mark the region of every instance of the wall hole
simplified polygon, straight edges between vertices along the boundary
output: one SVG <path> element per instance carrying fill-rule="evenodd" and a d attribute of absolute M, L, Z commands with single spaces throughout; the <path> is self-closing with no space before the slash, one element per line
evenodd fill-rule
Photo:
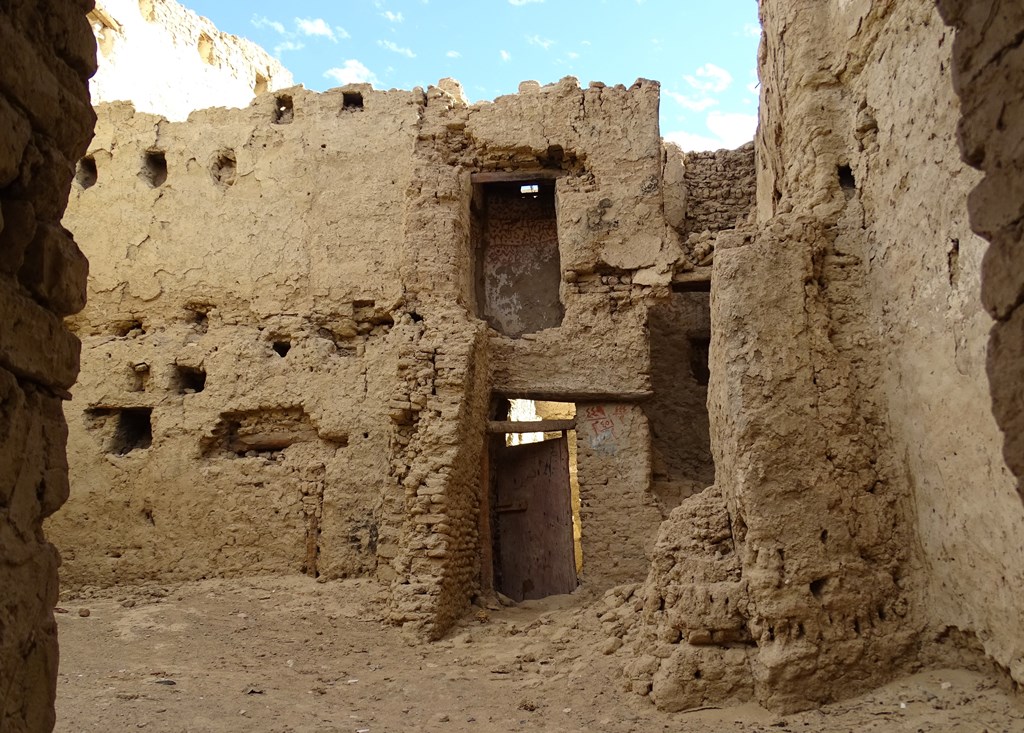
<path fill-rule="evenodd" d="M 220 150 L 215 155 L 210 170 L 212 180 L 220 187 L 226 188 L 234 184 L 237 176 L 237 161 L 233 150 Z"/>
<path fill-rule="evenodd" d="M 86 156 L 78 162 L 75 179 L 78 184 L 84 189 L 90 188 L 95 185 L 98 179 L 98 171 L 96 162 L 94 156 Z"/>
<path fill-rule="evenodd" d="M 820 600 L 825 586 L 829 578 L 821 578 L 813 581 L 809 584 L 810 591 L 814 597 Z"/>
<path fill-rule="evenodd" d="M 95 407 L 86 410 L 87 427 L 92 430 L 97 430 L 105 437 L 106 451 L 112 454 L 121 455 L 151 447 L 152 441 L 152 432 L 151 421 L 152 407 L 111 408 Z"/>
<path fill-rule="evenodd" d="M 709 358 L 710 338 L 700 337 L 689 338 L 690 346 L 690 352 L 689 356 L 691 377 L 701 386 L 708 386 L 710 378 Z"/>
<path fill-rule="evenodd" d="M 856 183 L 852 168 L 848 165 L 840 165 L 837 169 L 837 174 L 840 187 L 848 199 L 852 198 L 856 190 Z"/>
<path fill-rule="evenodd" d="M 183 365 L 175 365 L 175 369 L 174 386 L 179 394 L 192 394 L 202 392 L 205 388 L 207 375 L 203 368 Z"/>
<path fill-rule="evenodd" d="M 291 348 L 291 342 L 288 340 L 281 339 L 273 341 L 272 346 L 273 350 L 282 358 L 288 355 Z"/>
<path fill-rule="evenodd" d="M 134 392 L 145 392 L 148 385 L 150 374 L 150 367 L 146 362 L 128 363 L 128 390 Z"/>
<path fill-rule="evenodd" d="M 197 49 L 200 56 L 204 63 L 211 65 L 215 64 L 216 58 L 214 51 L 214 42 L 211 36 L 204 32 L 200 34 L 197 44 Z"/>
<path fill-rule="evenodd" d="M 343 94 L 343 109 L 354 110 L 359 109 L 363 109 L 364 105 L 362 93 L 358 92 L 353 92 L 345 91 Z"/>
<path fill-rule="evenodd" d="M 140 178 L 144 180 L 153 188 L 161 186 L 166 181 L 168 173 L 166 158 L 164 152 L 159 150 L 148 150 L 143 157 L 143 167 L 139 174 Z"/>
<path fill-rule="evenodd" d="M 111 327 L 114 334 L 119 337 L 125 337 L 143 335 L 146 333 L 142 321 L 137 319 L 126 319 L 112 322 Z"/>
<path fill-rule="evenodd" d="M 294 114 L 293 103 L 293 98 L 289 95 L 278 95 L 275 99 L 275 109 L 273 122 L 277 124 L 288 124 L 292 122 Z"/>
<path fill-rule="evenodd" d="M 213 307 L 207 304 L 190 304 L 185 307 L 188 322 L 192 324 L 196 331 L 204 334 L 208 332 L 209 324 L 209 310 Z"/>

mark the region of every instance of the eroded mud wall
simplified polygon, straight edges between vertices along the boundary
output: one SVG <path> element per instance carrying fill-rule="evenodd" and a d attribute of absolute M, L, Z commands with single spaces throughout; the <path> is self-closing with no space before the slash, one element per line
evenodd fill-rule
<path fill-rule="evenodd" d="M 89 17 L 98 46 L 98 71 L 89 84 L 93 102 L 132 101 L 137 111 L 161 115 L 173 121 L 184 121 L 193 110 L 216 106 L 245 107 L 256 95 L 293 85 L 291 73 L 274 57 L 253 42 L 218 30 L 213 23 L 172 0 L 99 0 Z"/>
<path fill-rule="evenodd" d="M 60 406 L 79 369 L 79 342 L 63 325 L 61 319 L 81 309 L 85 301 L 88 264 L 67 230 L 60 225 L 75 162 L 84 150 L 96 117 L 89 106 L 87 79 L 95 71 L 94 42 L 85 17 L 90 2 L 8 2 L 0 6 L 0 40 L 5 50 L 0 72 L 0 331 L 0 730 L 10 733 L 48 731 L 53 727 L 58 653 L 53 608 L 57 598 L 58 553 L 42 533 L 42 520 L 60 508 L 68 496 L 66 427 Z"/>
<path fill-rule="evenodd" d="M 51 526 L 65 556 L 65 581 L 106 584 L 152 578 L 184 578 L 272 571 L 304 572 L 334 577 L 372 572 L 376 566 L 391 429 L 387 406 L 395 387 L 399 360 L 402 292 L 398 277 L 406 188 L 410 180 L 413 136 L 422 96 L 412 93 L 385 95 L 366 90 L 358 108 L 341 93 L 265 95 L 251 109 L 199 111 L 190 123 L 171 123 L 118 104 L 101 107 L 98 134 L 88 151 L 95 175 L 77 178 L 67 219 L 95 260 L 91 280 L 93 300 L 73 323 L 84 344 L 83 371 L 68 411 L 73 500 Z"/>
<path fill-rule="evenodd" d="M 964 201 L 978 177 L 958 160 L 955 145 L 957 106 L 950 79 L 951 37 L 931 3 L 764 2 L 761 8 L 765 35 L 760 54 L 762 97 L 758 140 L 757 225 L 717 244 L 712 295 L 711 421 L 716 463 L 716 490 L 684 502 L 661 531 L 649 580 L 639 593 L 644 603 L 641 656 L 628 668 L 633 687 L 670 710 L 751 696 L 780 710 L 812 706 L 884 681 L 948 638 L 980 639 L 989 655 L 1020 679 L 1022 513 L 1013 491 L 1013 480 L 1000 458 L 1000 435 L 990 414 L 984 356 L 989 325 L 978 294 L 983 243 L 969 230 Z"/>
<path fill-rule="evenodd" d="M 86 346 L 83 372 L 70 408 L 72 497 L 67 511 L 51 523 L 66 556 L 65 577 L 72 584 L 299 571 L 327 577 L 374 573 L 392 585 L 391 619 L 434 637 L 443 632 L 481 588 L 479 516 L 488 499 L 483 460 L 491 396 L 547 398 L 603 407 L 617 415 L 615 450 L 595 433 L 593 449 L 580 450 L 579 474 L 587 499 L 582 543 L 595 543 L 586 579 L 598 586 L 642 578 L 661 514 L 650 484 L 648 420 L 639 405 L 652 396 L 646 309 L 666 299 L 681 256 L 680 233 L 666 223 L 657 83 L 583 89 L 571 78 L 546 87 L 526 84 L 521 93 L 470 107 L 450 79 L 425 92 L 376 92 L 358 85 L 317 95 L 296 88 L 263 95 L 246 110 L 205 109 L 178 124 L 116 104 L 102 106 L 99 134 L 79 166 L 68 223 L 78 228 L 95 263 L 91 306 L 73 321 Z M 481 177 L 532 176 L 555 182 L 560 323 L 516 339 L 488 327 L 482 308 L 474 204 Z"/>

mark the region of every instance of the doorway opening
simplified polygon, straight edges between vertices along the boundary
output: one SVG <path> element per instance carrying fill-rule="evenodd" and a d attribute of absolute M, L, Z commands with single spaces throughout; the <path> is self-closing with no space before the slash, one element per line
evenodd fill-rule
<path fill-rule="evenodd" d="M 577 586 L 582 563 L 579 486 L 576 474 L 575 406 L 571 403 L 498 398 L 495 402 L 489 427 L 488 476 L 490 546 L 494 589 L 517 602 L 572 592 Z"/>
<path fill-rule="evenodd" d="M 559 293 L 561 275 L 555 193 L 555 178 L 539 171 L 534 179 L 516 173 L 475 174 L 471 214 L 471 237 L 476 259 L 476 298 L 479 315 L 495 330 L 513 338 L 561 325 L 564 312 Z"/>

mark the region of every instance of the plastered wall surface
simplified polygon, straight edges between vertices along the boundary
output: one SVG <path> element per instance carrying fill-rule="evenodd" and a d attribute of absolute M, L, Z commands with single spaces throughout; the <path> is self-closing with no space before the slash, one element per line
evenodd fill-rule
<path fill-rule="evenodd" d="M 341 92 L 319 96 L 295 90 L 292 117 L 281 116 L 274 94 L 245 111 L 202 111 L 191 125 L 164 122 L 123 105 L 105 106 L 90 153 L 97 169 L 95 185 L 76 183 L 66 224 L 77 229 L 94 259 L 92 304 L 74 321 L 87 355 L 69 416 L 75 501 L 53 523 L 53 532 L 64 536 L 65 581 L 109 584 L 147 578 L 292 570 L 334 577 L 373 570 L 390 427 L 387 408 L 397 373 L 397 351 L 389 338 L 401 293 L 396 281 L 376 274 L 396 271 L 418 99 L 412 94 L 384 96 L 367 91 L 363 110 L 346 110 Z M 151 409 L 149 443 L 129 450 L 111 444 L 95 414 L 127 408 Z M 146 160 L 158 149 L 166 164 L 166 179 L 154 185 Z M 201 390 L 188 376 L 202 373 Z"/>
<path fill-rule="evenodd" d="M 11 733 L 47 731 L 53 727 L 58 655 L 53 608 L 56 602 L 59 555 L 42 531 L 42 522 L 65 502 L 69 492 L 65 448 L 67 431 L 60 407 L 79 370 L 79 342 L 64 326 L 61 319 L 83 308 L 88 264 L 69 232 L 60 226 L 75 161 L 84 152 L 95 118 L 89 104 L 87 79 L 95 71 L 94 42 L 85 18 L 88 2 L 6 2 L 0 9 L 0 41 L 5 49 L 5 61 L 0 67 L 0 362 L 0 730 Z"/>
<path fill-rule="evenodd" d="M 988 354 L 988 375 L 992 387 L 993 411 L 1003 432 L 1005 460 L 1018 479 L 1018 491 L 1024 497 L 1024 484 L 1019 482 L 1024 473 L 1024 400 L 1022 396 L 1024 353 L 1024 323 L 1019 306 L 1024 298 L 1024 242 L 1022 199 L 1024 149 L 1022 145 L 1021 78 L 1024 60 L 1020 38 L 1024 30 L 1024 10 L 1017 3 L 994 0 L 977 3 L 943 0 L 937 4 L 947 22 L 957 30 L 952 63 L 953 85 L 961 100 L 960 143 L 964 161 L 984 172 L 984 177 L 972 191 L 968 205 L 973 229 L 992 243 L 985 252 L 982 267 L 982 303 L 995 321 L 991 332 Z"/>
<path fill-rule="evenodd" d="M 184 121 L 193 110 L 215 107 L 246 107 L 256 94 L 292 86 L 292 75 L 279 61 L 257 45 L 245 39 L 219 31 L 211 22 L 172 0 L 100 0 L 89 15 L 98 46 L 98 71 L 89 83 L 93 103 L 131 100 L 138 111 L 161 115 L 172 121 Z"/>
<path fill-rule="evenodd" d="M 957 106 L 950 81 L 951 36 L 930 3 L 763 2 L 761 7 L 765 35 L 760 54 L 762 101 L 757 146 L 757 227 L 718 237 L 714 258 L 710 403 L 717 490 L 684 501 L 662 530 L 648 582 L 634 593 L 644 601 L 634 662 L 626 668 L 631 686 L 668 710 L 748 697 L 780 710 L 813 706 L 879 682 L 934 654 L 951 637 L 983 650 L 1019 680 L 1021 631 L 1019 605 L 1022 512 L 1001 454 L 984 371 L 988 321 L 978 297 L 983 243 L 969 231 L 964 200 L 978 178 L 956 155 Z M 724 508 L 728 521 L 711 520 Z"/>

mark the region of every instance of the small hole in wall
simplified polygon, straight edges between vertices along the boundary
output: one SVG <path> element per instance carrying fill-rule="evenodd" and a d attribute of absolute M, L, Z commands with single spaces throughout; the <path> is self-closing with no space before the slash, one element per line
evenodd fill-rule
<path fill-rule="evenodd" d="M 410 311 L 409 315 L 413 322 L 421 322 L 424 320 L 421 315 L 414 311 Z"/>
<path fill-rule="evenodd" d="M 146 181 L 153 188 L 161 186 L 167 179 L 168 171 L 165 153 L 159 150 L 148 150 L 143 157 L 143 167 L 138 176 Z"/>
<path fill-rule="evenodd" d="M 79 161 L 76 172 L 75 180 L 83 189 L 87 189 L 95 185 L 98 179 L 98 171 L 96 162 L 94 156 L 86 156 Z"/>
<path fill-rule="evenodd" d="M 694 679 L 698 679 L 698 680 L 702 678 L 702 673 L 699 669 L 694 671 L 693 676 Z"/>
<path fill-rule="evenodd" d="M 202 392 L 205 388 L 207 376 L 205 370 L 200 367 L 195 367 L 183 365 L 175 365 L 175 388 L 179 394 L 191 394 Z"/>
<path fill-rule="evenodd" d="M 288 355 L 291 348 L 291 344 L 289 340 L 275 340 L 272 345 L 273 350 L 282 358 Z"/>
<path fill-rule="evenodd" d="M 210 169 L 211 178 L 219 187 L 226 188 L 233 185 L 237 176 L 237 161 L 233 150 L 228 149 L 219 151 L 215 154 Z"/>
<path fill-rule="evenodd" d="M 358 92 L 343 92 L 343 109 L 355 110 L 358 109 L 363 109 L 364 105 L 362 93 Z"/>
<path fill-rule="evenodd" d="M 205 33 L 201 33 L 197 45 L 197 49 L 200 56 L 204 63 L 211 65 L 216 64 L 216 57 L 214 51 L 214 42 L 211 36 Z"/>
<path fill-rule="evenodd" d="M 820 535 L 820 539 L 822 543 L 826 543 L 828 539 L 829 535 L 829 533 L 827 529 L 823 529 Z"/>
<path fill-rule="evenodd" d="M 293 103 L 293 98 L 289 95 L 280 95 L 275 98 L 275 109 L 273 121 L 276 124 L 288 124 L 292 122 L 294 114 Z"/>
<path fill-rule="evenodd" d="M 842 165 L 837 168 L 838 180 L 840 187 L 844 192 L 847 198 L 851 198 L 856 190 L 856 183 L 852 168 L 848 165 Z"/>
<path fill-rule="evenodd" d="M 690 338 L 690 367 L 691 375 L 696 382 L 702 386 L 708 386 L 710 378 L 709 357 L 710 338 Z"/>
<path fill-rule="evenodd" d="M 116 321 L 111 324 L 111 328 L 114 334 L 119 337 L 124 337 L 142 335 L 146 333 L 142 321 L 135 319 L 129 319 Z"/>
<path fill-rule="evenodd" d="M 820 578 L 810 583 L 809 586 L 810 591 L 815 598 L 820 599 L 823 591 L 828 579 L 826 578 Z"/>
<path fill-rule="evenodd" d="M 99 430 L 108 436 L 106 442 L 106 451 L 113 454 L 124 455 L 133 451 L 152 447 L 152 432 L 151 421 L 152 407 L 133 407 L 131 408 L 90 408 L 86 410 L 87 427 L 94 430 Z"/>
<path fill-rule="evenodd" d="M 186 316 L 186 320 L 200 333 L 204 334 L 208 332 L 209 326 L 209 310 L 213 307 L 208 304 L 191 304 L 185 306 Z"/>

